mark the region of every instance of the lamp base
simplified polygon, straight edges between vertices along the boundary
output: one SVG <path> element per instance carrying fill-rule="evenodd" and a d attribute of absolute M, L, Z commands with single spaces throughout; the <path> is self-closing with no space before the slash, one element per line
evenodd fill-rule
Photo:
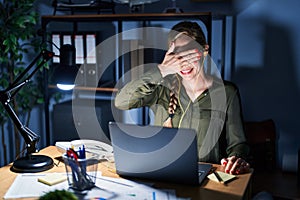
<path fill-rule="evenodd" d="M 20 159 L 15 160 L 11 168 L 11 171 L 19 173 L 33 173 L 38 172 L 45 171 L 52 168 L 53 166 L 53 161 L 50 157 L 43 155 L 27 155 L 29 156 L 18 158 Z"/>

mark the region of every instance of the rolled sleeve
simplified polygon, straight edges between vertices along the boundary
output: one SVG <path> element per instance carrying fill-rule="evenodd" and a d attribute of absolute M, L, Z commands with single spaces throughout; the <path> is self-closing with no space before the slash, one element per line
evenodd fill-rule
<path fill-rule="evenodd" d="M 126 84 L 117 94 L 114 103 L 116 107 L 123 110 L 127 110 L 132 108 L 136 108 L 144 106 L 151 105 L 155 99 L 157 95 L 156 92 L 157 87 L 160 85 L 163 80 L 162 76 L 160 72 L 157 67 L 155 67 L 151 69 L 140 78 L 135 80 L 133 80 Z"/>

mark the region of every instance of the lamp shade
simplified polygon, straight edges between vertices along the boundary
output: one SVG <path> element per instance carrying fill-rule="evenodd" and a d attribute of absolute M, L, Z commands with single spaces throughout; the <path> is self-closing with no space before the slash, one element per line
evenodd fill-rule
<path fill-rule="evenodd" d="M 60 65 L 65 66 L 76 66 L 75 60 L 76 56 L 76 51 L 75 46 L 68 44 L 64 44 L 60 49 Z"/>
<path fill-rule="evenodd" d="M 54 84 L 55 84 L 61 89 L 66 90 L 73 89 L 75 85 L 74 83 L 78 70 L 78 68 L 75 61 L 76 55 L 76 50 L 74 46 L 69 44 L 65 44 L 61 46 L 60 51 L 60 63 L 56 65 L 54 71 L 52 80 Z"/>

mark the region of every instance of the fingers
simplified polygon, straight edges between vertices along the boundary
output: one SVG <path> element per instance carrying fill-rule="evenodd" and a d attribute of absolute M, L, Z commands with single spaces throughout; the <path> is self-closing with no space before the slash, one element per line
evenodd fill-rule
<path fill-rule="evenodd" d="M 200 56 L 202 55 L 201 52 L 200 53 L 198 49 L 190 49 L 192 50 L 181 51 L 183 52 L 178 52 L 175 54 L 179 57 L 196 56 Z"/>
<path fill-rule="evenodd" d="M 184 66 L 193 65 L 198 62 L 201 58 L 202 53 L 201 53 L 196 50 L 187 50 L 187 51 L 176 53 L 170 53 L 169 55 L 173 57 L 170 60 L 170 62 L 177 67 L 177 71 L 179 72 Z"/>
<path fill-rule="evenodd" d="M 221 165 L 224 166 L 226 166 L 228 161 L 228 159 L 227 158 L 223 158 L 221 161 Z"/>
<path fill-rule="evenodd" d="M 250 171 L 250 164 L 246 162 L 242 162 L 239 168 L 240 173 L 246 173 Z"/>
<path fill-rule="evenodd" d="M 200 60 L 200 59 L 202 55 L 203 54 L 196 49 L 191 49 L 193 50 L 189 50 L 181 52 L 175 54 L 175 57 L 181 61 L 182 62 L 186 62 L 184 61 L 191 63 L 193 63 L 195 61 Z"/>
<path fill-rule="evenodd" d="M 173 53 L 175 49 L 175 44 L 173 41 L 170 45 L 169 50 L 168 48 L 167 54 Z"/>
<path fill-rule="evenodd" d="M 241 158 L 237 158 L 233 164 L 231 168 L 230 170 L 229 168 L 229 173 L 232 174 L 239 174 L 240 173 L 240 169 L 239 168 L 242 161 L 242 159 Z"/>
<path fill-rule="evenodd" d="M 229 156 L 227 164 L 225 168 L 225 172 L 228 173 L 230 173 L 233 166 L 236 160 L 236 157 L 234 156 L 230 157 Z"/>
<path fill-rule="evenodd" d="M 240 174 L 249 172 L 250 168 L 250 165 L 246 161 L 241 158 L 235 157 L 237 156 L 233 156 L 228 158 L 223 158 L 221 161 L 222 166 L 226 167 L 224 171 L 227 173 L 234 174 Z"/>

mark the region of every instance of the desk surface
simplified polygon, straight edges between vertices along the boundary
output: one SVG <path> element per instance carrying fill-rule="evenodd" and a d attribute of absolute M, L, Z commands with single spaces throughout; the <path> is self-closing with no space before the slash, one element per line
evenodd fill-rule
<path fill-rule="evenodd" d="M 199 199 L 210 199 L 214 200 L 233 199 L 231 200 L 240 199 L 245 199 L 250 198 L 250 191 L 251 187 L 250 182 L 252 173 L 246 173 L 248 174 L 238 175 L 237 179 L 224 185 L 207 179 L 203 182 L 201 186 L 192 186 L 175 184 L 167 183 L 158 183 L 154 184 L 159 188 L 164 188 L 175 189 L 178 197 L 190 197 L 194 200 Z M 0 168 L 0 199 L 3 199 L 4 195 L 11 185 L 18 174 L 10 171 L 11 164 Z M 55 146 L 50 146 L 38 152 L 40 154 L 47 155 L 53 158 L 61 156 L 61 153 L 57 150 Z M 119 177 L 116 173 L 109 169 L 107 163 L 101 162 L 98 167 L 98 170 L 101 171 L 103 176 L 115 177 Z M 65 167 L 63 163 L 60 164 L 45 172 L 40 173 L 60 172 L 65 172 Z M 218 165 L 214 165 L 218 170 L 223 171 L 222 166 Z M 55 164 L 59 161 L 54 160 Z"/>

